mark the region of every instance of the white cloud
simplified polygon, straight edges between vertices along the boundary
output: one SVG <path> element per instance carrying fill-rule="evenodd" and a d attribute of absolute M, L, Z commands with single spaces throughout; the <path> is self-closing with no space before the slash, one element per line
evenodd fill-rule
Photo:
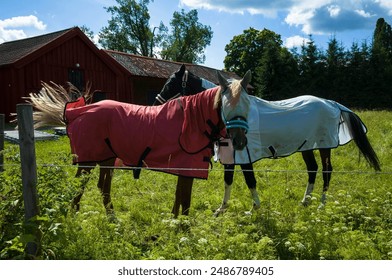
<path fill-rule="evenodd" d="M 363 10 L 355 10 L 356 13 L 361 16 L 365 18 L 369 18 L 374 16 L 376 15 L 371 15 L 370 13 L 366 12 Z"/>
<path fill-rule="evenodd" d="M 46 25 L 35 16 L 34 15 L 30 15 L 28 16 L 20 16 L 9 18 L 11 19 L 0 20 L 0 27 L 5 28 L 30 27 L 33 27 L 39 30 L 44 30 L 46 29 Z"/>
<path fill-rule="evenodd" d="M 327 8 L 331 17 L 335 18 L 338 17 L 341 11 L 341 8 L 337 5 L 333 5 L 331 6 L 330 6 Z"/>
<path fill-rule="evenodd" d="M 201 9 L 214 10 L 224 12 L 242 14 L 248 13 L 253 15 L 258 14 L 269 17 L 284 16 L 284 23 L 290 26 L 299 27 L 304 34 L 329 34 L 342 31 L 351 30 L 369 29 L 373 28 L 377 18 L 392 15 L 392 0 L 286 0 L 278 0 L 270 1 L 250 0 L 246 1 L 240 0 L 180 0 L 180 7 L 184 6 L 195 9 Z"/>
<path fill-rule="evenodd" d="M 240 0 L 233 0 L 229 1 L 225 0 L 180 0 L 180 7 L 186 6 L 195 9 L 218 10 L 216 11 L 223 12 L 245 14 L 246 12 L 253 15 L 260 14 L 269 17 L 276 17 L 279 10 L 289 7 L 290 3 L 295 0 L 280 0 L 268 1 L 250 0 L 246 1 Z"/>
<path fill-rule="evenodd" d="M 388 15 L 392 15 L 392 1 L 390 0 L 376 0 L 375 2 L 380 4 L 380 6 L 384 8 L 388 11 Z"/>
<path fill-rule="evenodd" d="M 8 19 L 0 20 L 0 43 L 13 40 L 22 39 L 27 37 L 25 30 L 30 28 L 37 30 L 42 31 L 46 29 L 46 25 L 35 16 L 33 14 L 28 16 L 23 16 L 13 17 Z"/>
<path fill-rule="evenodd" d="M 299 47 L 309 42 L 310 41 L 309 38 L 307 38 L 296 35 L 296 36 L 286 38 L 284 42 L 284 46 L 289 49 L 296 47 Z"/>

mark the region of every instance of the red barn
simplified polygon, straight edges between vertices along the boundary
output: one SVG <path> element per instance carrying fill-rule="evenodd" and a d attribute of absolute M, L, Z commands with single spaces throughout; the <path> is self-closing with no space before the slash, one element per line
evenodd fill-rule
<path fill-rule="evenodd" d="M 159 93 L 169 76 L 173 73 L 179 70 L 182 64 L 185 64 L 187 70 L 198 76 L 208 80 L 216 84 L 218 84 L 217 70 L 209 67 L 186 63 L 170 61 L 120 52 L 105 50 L 105 52 L 121 65 L 127 71 L 132 93 L 132 103 L 139 104 L 152 104 L 155 99 L 155 96 Z M 239 78 L 236 74 L 220 71 L 226 78 Z"/>
<path fill-rule="evenodd" d="M 168 77 L 174 72 L 178 70 L 182 63 L 175 62 L 140 56 L 113 51 L 99 50 L 89 38 L 78 28 L 72 28 L 44 35 L 0 44 L 0 113 L 5 115 L 8 122 L 10 114 L 16 111 L 16 104 L 23 102 L 23 97 L 32 92 L 38 92 L 41 87 L 41 81 L 48 82 L 52 81 L 65 87 L 69 81 L 83 91 L 86 83 L 91 83 L 91 89 L 104 92 L 107 98 L 125 102 L 148 105 L 152 103 L 156 95 L 160 91 Z M 187 69 L 201 77 L 217 83 L 216 69 L 198 65 L 186 64 Z M 234 73 L 221 72 L 227 77 L 237 77 Z"/>
<path fill-rule="evenodd" d="M 93 89 L 98 89 L 107 93 L 114 99 L 132 99 L 129 92 L 129 97 L 125 93 L 126 84 L 127 80 L 123 78 L 126 74 L 120 66 L 109 56 L 104 52 L 100 51 L 82 31 L 78 27 L 44 35 L 21 40 L 13 41 L 0 44 L 0 113 L 5 114 L 8 120 L 11 113 L 16 111 L 16 104 L 23 102 L 22 97 L 28 95 L 28 93 L 38 91 L 41 87 L 41 81 L 47 82 L 52 81 L 59 84 L 66 85 L 68 81 L 72 83 L 82 90 L 86 82 L 91 82 Z M 119 96 L 120 92 L 126 96 Z"/>

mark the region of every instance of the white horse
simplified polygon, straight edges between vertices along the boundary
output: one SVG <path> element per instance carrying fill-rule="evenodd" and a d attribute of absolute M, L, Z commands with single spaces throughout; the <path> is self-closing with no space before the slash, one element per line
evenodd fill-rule
<path fill-rule="evenodd" d="M 227 208 L 231 193 L 234 171 L 234 165 L 241 165 L 253 202 L 254 208 L 260 208 L 260 200 L 256 188 L 256 180 L 254 175 L 252 163 L 264 158 L 278 158 L 288 156 L 296 152 L 301 152 L 308 171 L 308 183 L 302 201 L 304 205 L 308 204 L 314 187 L 318 166 L 313 151 L 319 149 L 321 158 L 324 184 L 321 200 L 321 207 L 326 203 L 326 193 L 329 187 L 332 172 L 331 155 L 331 149 L 347 143 L 353 140 L 370 165 L 376 170 L 380 170 L 380 164 L 377 156 L 366 136 L 367 129 L 358 116 L 348 108 L 334 101 L 307 95 L 280 101 L 267 101 L 254 96 L 249 96 L 250 102 L 250 110 L 247 120 L 236 120 L 239 124 L 243 121 L 248 124 L 247 133 L 247 145 L 245 149 L 235 151 L 232 146 L 232 142 L 228 139 L 220 140 L 216 146 L 216 160 L 220 160 L 224 164 L 225 170 L 224 180 L 225 184 L 225 194 L 221 205 L 214 215 L 222 214 Z M 170 77 L 157 99 L 168 100 L 179 93 L 186 95 L 196 94 L 202 88 L 214 86 L 186 70 L 184 66 Z"/>

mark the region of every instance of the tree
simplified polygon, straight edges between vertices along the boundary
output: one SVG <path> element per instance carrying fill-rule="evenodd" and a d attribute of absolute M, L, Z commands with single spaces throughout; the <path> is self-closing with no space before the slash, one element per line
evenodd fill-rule
<path fill-rule="evenodd" d="M 347 54 L 347 65 L 345 70 L 344 79 L 346 89 L 343 98 L 342 103 L 348 106 L 352 106 L 356 108 L 363 108 L 367 107 L 367 99 L 372 87 L 370 78 L 371 74 L 370 59 L 370 47 L 367 42 L 368 41 L 363 41 L 361 45 L 355 42 L 354 41 L 350 49 Z"/>
<path fill-rule="evenodd" d="M 323 97 L 341 102 L 344 95 L 344 89 L 347 85 L 345 80 L 346 54 L 343 45 L 337 41 L 336 37 L 332 37 L 328 43 L 328 48 L 325 55 L 325 83 Z"/>
<path fill-rule="evenodd" d="M 99 42 L 103 48 L 115 50 L 139 55 L 153 57 L 159 55 L 164 59 L 192 63 L 201 63 L 205 61 L 204 48 L 210 44 L 213 33 L 210 27 L 202 24 L 198 22 L 198 14 L 197 10 L 191 10 L 188 14 L 183 11 L 179 12 L 174 12 L 173 17 L 170 23 L 172 29 L 170 34 L 167 27 L 161 22 L 159 27 L 151 27 L 149 24 L 150 16 L 147 5 L 154 0 L 116 0 L 118 5 L 105 8 L 113 17 L 108 21 L 108 26 L 101 29 Z M 162 51 L 156 51 L 159 47 Z"/>
<path fill-rule="evenodd" d="M 255 70 L 256 76 L 254 83 L 256 87 L 255 94 L 260 97 L 270 100 L 279 100 L 289 98 L 297 95 L 296 88 L 297 88 L 298 72 L 297 64 L 292 54 L 287 49 L 275 44 L 267 44 L 257 67 Z"/>
<path fill-rule="evenodd" d="M 300 77 L 299 82 L 300 87 L 303 94 L 309 94 L 319 96 L 324 96 L 322 91 L 324 84 L 324 58 L 322 53 L 318 49 L 311 35 L 309 35 L 309 41 L 301 46 L 301 52 L 298 58 L 298 64 Z"/>
<path fill-rule="evenodd" d="M 252 80 L 252 84 L 255 88 L 254 93 L 258 96 L 270 99 L 279 99 L 293 91 L 292 87 L 296 81 L 297 75 L 297 71 L 296 62 L 293 56 L 286 48 L 282 47 L 283 42 L 280 36 L 274 32 L 267 29 L 257 30 L 253 28 L 249 28 L 239 35 L 235 36 L 225 48 L 227 54 L 224 60 L 225 69 L 229 71 L 234 72 L 242 76 L 249 70 L 253 71 Z"/>
<path fill-rule="evenodd" d="M 151 0 L 139 0 L 139 3 L 135 0 L 116 0 L 118 6 L 113 6 L 106 8 L 107 12 L 111 13 L 112 17 L 108 22 L 108 26 L 101 29 L 99 42 L 104 48 L 146 56 L 152 57 L 154 54 L 153 48 L 159 44 L 160 36 L 159 34 L 155 35 L 153 27 L 152 30 L 149 24 L 150 17 L 149 12 L 147 7 Z M 159 29 L 163 31 L 164 27 L 161 22 Z"/>
<path fill-rule="evenodd" d="M 205 60 L 204 49 L 210 44 L 213 33 L 210 27 L 202 24 L 198 22 L 198 14 L 197 10 L 192 10 L 186 14 L 182 9 L 181 12 L 174 12 L 173 17 L 170 23 L 172 29 L 171 34 L 164 35 L 161 46 L 162 47 L 161 56 L 163 59 L 177 61 L 192 63 L 203 63 Z"/>
<path fill-rule="evenodd" d="M 377 21 L 375 30 L 373 36 L 373 43 L 371 52 L 372 82 L 373 87 L 372 92 L 372 107 L 378 106 L 378 104 L 382 106 L 391 106 L 392 102 L 392 85 L 390 81 L 392 80 L 392 28 L 383 18 L 379 18 Z"/>
<path fill-rule="evenodd" d="M 94 32 L 89 28 L 85 25 L 79 27 L 81 31 L 83 31 L 86 36 L 93 42 L 94 42 Z"/>
<path fill-rule="evenodd" d="M 243 76 L 248 70 L 254 71 L 258 66 L 266 45 L 282 45 L 282 41 L 280 36 L 274 32 L 267 29 L 259 30 L 253 28 L 249 28 L 239 35 L 233 37 L 233 39 L 224 47 L 227 54 L 224 60 L 225 70 L 237 73 L 239 76 Z"/>

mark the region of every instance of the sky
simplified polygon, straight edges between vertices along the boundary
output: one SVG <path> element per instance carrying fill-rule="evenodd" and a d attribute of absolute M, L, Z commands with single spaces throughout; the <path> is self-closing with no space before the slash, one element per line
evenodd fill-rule
<path fill-rule="evenodd" d="M 193 9 L 197 9 L 200 23 L 211 27 L 213 34 L 211 44 L 205 50 L 206 59 L 204 65 L 210 67 L 220 69 L 224 69 L 225 47 L 235 35 L 239 35 L 251 27 L 260 30 L 266 28 L 280 35 L 285 47 L 301 46 L 310 34 L 319 48 L 325 50 L 330 39 L 334 37 L 348 50 L 354 42 L 361 43 L 366 40 L 370 44 L 377 19 L 382 17 L 392 26 L 392 0 L 247 0 L 154 0 L 149 4 L 150 20 L 151 27 L 158 26 L 162 21 L 166 26 L 170 26 L 170 21 L 174 12 L 183 9 L 186 13 Z M 100 30 L 107 25 L 111 15 L 103 8 L 116 5 L 116 0 L 0 0 L 0 43 L 53 32 L 77 26 L 86 26 L 92 30 L 97 37 Z"/>

